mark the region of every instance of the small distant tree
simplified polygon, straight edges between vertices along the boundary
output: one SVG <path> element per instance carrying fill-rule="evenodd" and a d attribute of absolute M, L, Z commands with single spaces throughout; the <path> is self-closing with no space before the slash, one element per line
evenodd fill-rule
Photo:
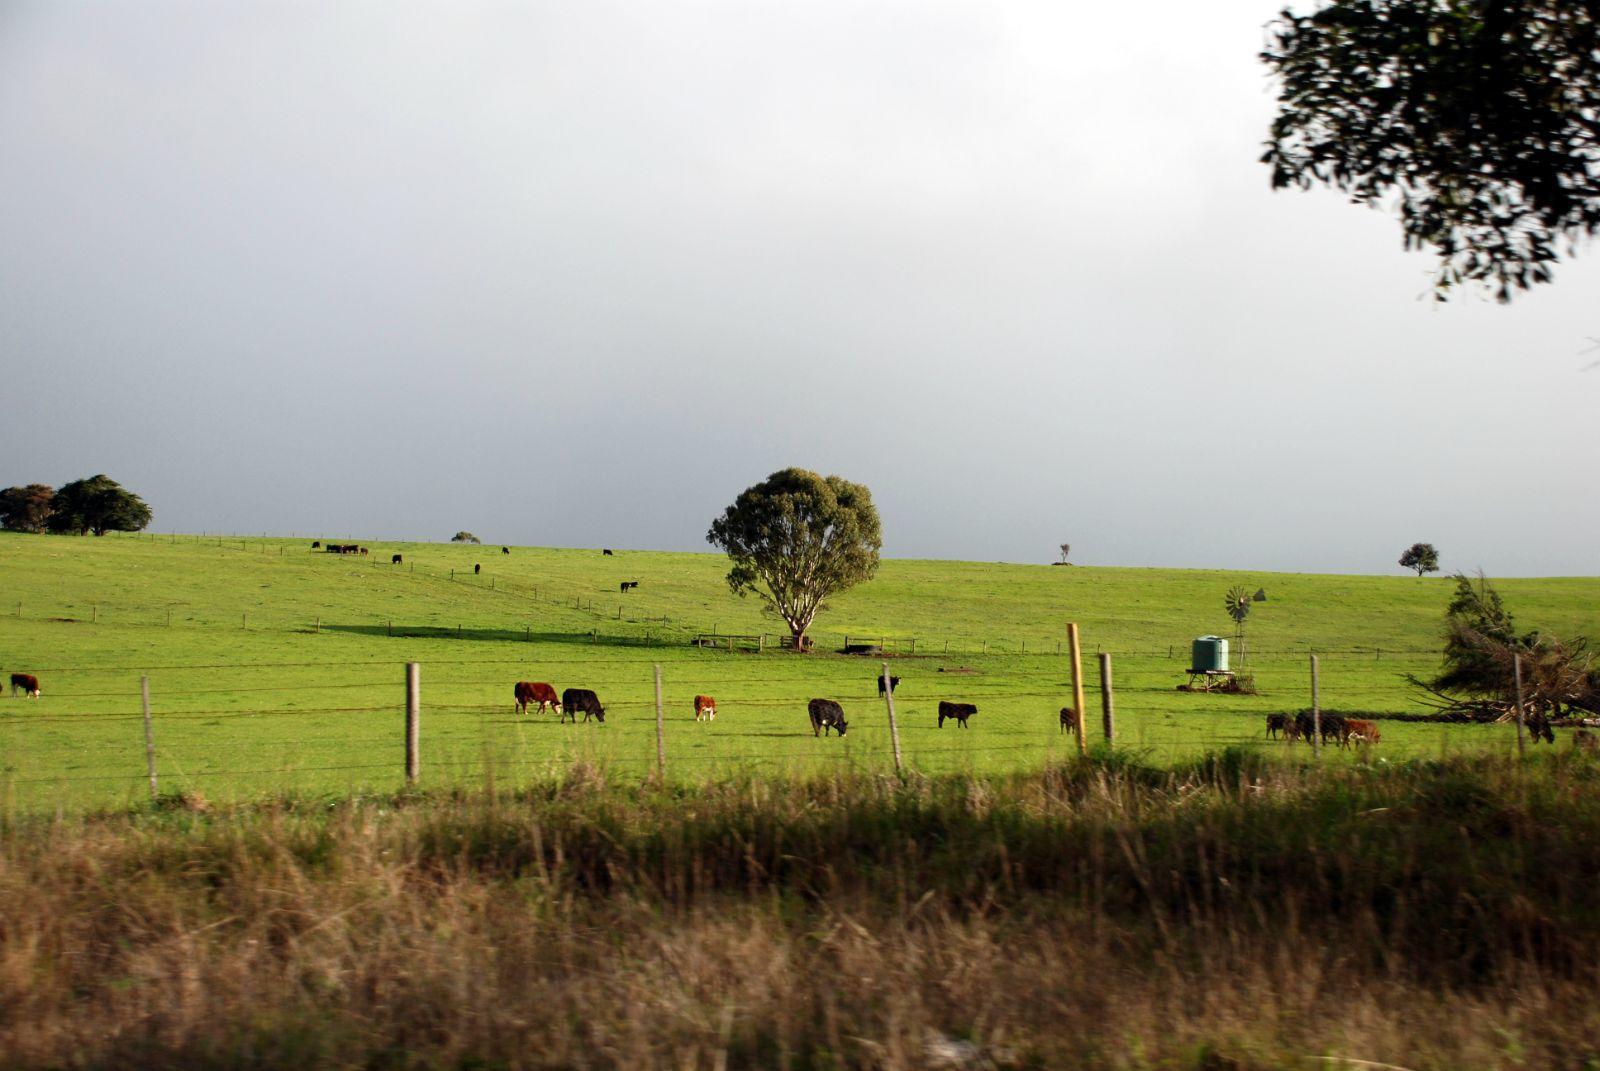
<path fill-rule="evenodd" d="M 1060 561 L 1064 564 L 1068 562 L 1071 547 L 1070 543 L 1063 543 L 1059 545 L 1060 557 Z"/>
<path fill-rule="evenodd" d="M 41 484 L 31 484 L 24 487 L 13 487 L 0 491 L 0 526 L 7 530 L 29 532 L 43 532 L 52 510 L 54 491 L 49 486 Z"/>
<path fill-rule="evenodd" d="M 481 540 L 471 532 L 465 531 L 459 531 L 451 537 L 451 542 L 462 543 L 481 544 Z"/>
<path fill-rule="evenodd" d="M 75 532 L 80 535 L 102 536 L 108 531 L 139 531 L 149 524 L 152 514 L 148 505 L 136 494 L 127 490 L 107 476 L 102 474 L 69 482 L 55 492 L 47 527 L 53 532 Z"/>
<path fill-rule="evenodd" d="M 1439 571 L 1438 554 L 1434 546 L 1429 543 L 1417 542 L 1404 551 L 1398 561 L 1401 566 L 1415 571 L 1420 579 L 1425 573 Z"/>
<path fill-rule="evenodd" d="M 732 591 L 742 596 L 753 591 L 791 629 L 797 651 L 806 649 L 806 632 L 828 597 L 870 578 L 878 568 L 881 545 L 880 521 L 868 488 L 831 475 L 826 477 L 806 470 L 788 467 L 743 492 L 711 526 L 706 540 L 726 551 L 734 565 L 726 577 Z"/>

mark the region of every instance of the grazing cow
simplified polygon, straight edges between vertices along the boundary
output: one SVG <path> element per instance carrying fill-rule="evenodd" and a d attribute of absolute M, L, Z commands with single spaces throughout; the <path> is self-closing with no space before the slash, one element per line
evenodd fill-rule
<path fill-rule="evenodd" d="M 314 541 L 311 545 L 311 550 L 320 549 L 322 545 L 320 541 Z"/>
<path fill-rule="evenodd" d="M 509 554 L 510 552 L 509 548 L 505 546 L 502 546 L 502 554 Z"/>
<path fill-rule="evenodd" d="M 481 564 L 475 563 L 474 570 L 474 574 L 477 575 L 481 573 Z"/>
<path fill-rule="evenodd" d="M 34 675 L 23 673 L 12 673 L 9 678 L 13 697 L 19 690 L 30 697 L 37 698 L 42 694 L 38 680 Z"/>
<path fill-rule="evenodd" d="M 576 725 L 578 711 L 584 712 L 584 722 L 589 721 L 591 716 L 603 724 L 605 712 L 595 692 L 588 689 L 567 688 L 562 694 L 560 711 L 564 717 L 570 716 Z"/>
<path fill-rule="evenodd" d="M 364 547 L 359 547 L 358 550 L 360 556 L 368 556 L 368 548 Z"/>
<path fill-rule="evenodd" d="M 403 556 L 400 554 L 393 554 L 391 560 L 391 564 L 403 564 Z"/>
<path fill-rule="evenodd" d="M 969 718 L 977 713 L 977 707 L 971 704 L 940 701 L 938 708 L 938 725 L 941 729 L 947 718 L 956 720 L 960 727 L 965 729 Z"/>
<path fill-rule="evenodd" d="M 1287 714 L 1278 713 L 1266 715 L 1266 734 L 1268 738 L 1275 738 L 1280 734 L 1288 737 L 1289 727 L 1289 718 Z"/>
<path fill-rule="evenodd" d="M 619 593 L 628 593 L 630 585 L 627 580 L 619 583 Z"/>
<path fill-rule="evenodd" d="M 1062 707 L 1059 712 L 1060 726 L 1060 731 L 1064 733 L 1069 732 L 1076 734 L 1077 728 L 1075 713 L 1072 707 Z"/>
<path fill-rule="evenodd" d="M 517 682 L 514 688 L 518 714 L 524 713 L 530 705 L 537 704 L 540 713 L 548 708 L 553 709 L 560 715 L 562 706 L 552 686 L 544 682 Z"/>
<path fill-rule="evenodd" d="M 901 679 L 897 676 L 890 676 L 888 679 L 887 691 L 892 693 L 899 683 Z M 877 679 L 877 684 L 878 692 L 880 696 L 884 695 L 886 691 L 885 681 L 881 674 Z"/>
<path fill-rule="evenodd" d="M 1355 719 L 1344 719 L 1341 741 L 1347 747 L 1351 739 L 1366 744 L 1378 743 L 1381 739 L 1381 733 L 1376 724 L 1369 720 Z"/>
<path fill-rule="evenodd" d="M 829 729 L 835 729 L 841 737 L 846 734 L 847 724 L 842 709 L 838 703 L 829 699 L 814 698 L 807 704 L 814 735 L 826 735 Z"/>
<path fill-rule="evenodd" d="M 1346 719 L 1340 715 L 1325 714 L 1321 716 L 1321 741 L 1325 746 L 1331 737 L 1341 746 L 1348 746 L 1348 735 L 1346 729 Z"/>
<path fill-rule="evenodd" d="M 610 549 L 603 549 L 602 553 L 604 557 L 605 556 L 613 556 L 613 551 Z"/>
<path fill-rule="evenodd" d="M 703 695 L 695 695 L 694 700 L 695 721 L 703 720 L 710 721 L 714 720 L 716 715 L 715 701 L 712 697 Z"/>

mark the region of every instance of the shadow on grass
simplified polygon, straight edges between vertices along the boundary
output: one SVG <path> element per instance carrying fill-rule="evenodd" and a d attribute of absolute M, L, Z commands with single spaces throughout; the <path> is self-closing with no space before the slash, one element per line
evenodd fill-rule
<path fill-rule="evenodd" d="M 419 639 L 440 639 L 479 642 L 580 645 L 585 646 L 643 648 L 687 647 L 687 641 L 676 637 L 611 635 L 597 632 L 557 632 L 510 628 L 471 628 L 444 626 L 411 625 L 396 622 L 392 625 L 359 625 L 321 624 L 320 631 L 372 637 Z"/>

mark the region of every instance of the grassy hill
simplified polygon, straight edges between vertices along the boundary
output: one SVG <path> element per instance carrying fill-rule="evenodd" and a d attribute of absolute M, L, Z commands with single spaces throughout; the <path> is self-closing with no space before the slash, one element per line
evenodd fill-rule
<path fill-rule="evenodd" d="M 162 787 L 226 795 L 287 787 L 336 792 L 393 787 L 399 778 L 401 662 L 423 662 L 425 780 L 528 777 L 581 757 L 643 775 L 655 764 L 653 664 L 663 665 L 670 773 L 680 777 L 846 763 L 876 769 L 891 761 L 887 717 L 872 682 L 878 663 L 828 654 L 727 655 L 688 647 L 695 632 L 781 633 L 755 600 L 730 595 L 722 556 L 512 547 L 370 542 L 366 558 L 312 552 L 306 540 L 115 536 L 98 539 L 0 534 L 0 668 L 38 673 L 45 697 L 0 702 L 0 783 L 17 806 L 119 803 L 146 791 L 138 677 L 150 675 Z M 848 635 L 916 639 L 918 657 L 896 659 L 902 744 L 909 763 L 925 770 L 1015 768 L 1064 751 L 1055 711 L 1072 697 L 1064 658 L 1056 655 L 1068 619 L 1083 628 L 1091 725 L 1098 725 L 1096 649 L 1114 653 L 1120 741 L 1164 759 L 1260 738 L 1261 714 L 1307 704 L 1306 652 L 1322 651 L 1325 708 L 1398 711 L 1418 709 L 1403 674 L 1433 669 L 1448 579 L 1039 566 L 888 560 L 876 579 L 836 599 L 813 632 L 826 652 Z M 1192 636 L 1232 631 L 1221 598 L 1233 583 L 1268 592 L 1249 620 L 1250 661 L 1263 694 L 1237 697 L 1177 693 Z M 1520 624 L 1600 636 L 1600 579 L 1506 579 L 1498 585 Z M 512 716 L 510 685 L 521 678 L 596 688 L 611 713 L 604 728 Z M 1383 755 L 1505 745 L 1503 729 L 1386 725 Z M 814 740 L 804 702 L 821 694 L 844 702 L 853 728 L 845 740 Z M 933 709 L 942 697 L 979 703 L 971 731 L 936 728 Z M 715 725 L 694 725 L 688 702 L 697 691 L 717 695 L 721 714 Z M 621 580 L 639 580 L 636 592 L 618 594 Z"/>

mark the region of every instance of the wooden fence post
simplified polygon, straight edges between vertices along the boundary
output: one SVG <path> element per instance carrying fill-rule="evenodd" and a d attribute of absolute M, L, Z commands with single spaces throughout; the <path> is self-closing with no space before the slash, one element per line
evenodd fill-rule
<path fill-rule="evenodd" d="M 1098 656 L 1099 662 L 1104 736 L 1108 746 L 1114 744 L 1114 711 L 1112 669 L 1112 655 L 1108 652 L 1100 652 Z"/>
<path fill-rule="evenodd" d="M 1319 678 L 1319 663 L 1317 655 L 1310 654 L 1311 687 L 1312 719 L 1313 734 L 1311 743 L 1314 753 L 1320 754 L 1321 744 L 1321 724 Z"/>
<path fill-rule="evenodd" d="M 248 629 L 248 611 L 243 611 L 242 618 L 241 629 Z"/>
<path fill-rule="evenodd" d="M 92 606 L 92 623 L 98 623 L 98 604 L 94 603 Z"/>
<path fill-rule="evenodd" d="M 889 664 L 886 660 L 882 665 L 882 682 L 887 708 L 895 766 L 897 773 L 902 771 L 902 755 L 893 699 L 893 682 L 889 672 Z"/>
<path fill-rule="evenodd" d="M 1069 655 L 1072 671 L 1075 728 L 1080 756 L 1087 755 L 1086 734 L 1086 722 L 1084 710 L 1085 696 L 1082 678 L 1081 652 L 1078 626 L 1076 622 L 1069 622 L 1067 628 Z"/>
<path fill-rule="evenodd" d="M 658 777 L 664 782 L 665 776 L 664 708 L 663 702 L 661 668 L 659 664 L 654 664 L 654 673 L 655 705 L 656 715 L 656 745 Z"/>
<path fill-rule="evenodd" d="M 1522 678 L 1519 653 L 1514 653 L 1513 657 L 1516 709 L 1517 743 L 1519 760 L 1524 756 L 1525 740 L 1525 720 L 1523 699 Z"/>
<path fill-rule="evenodd" d="M 158 798 L 158 786 L 149 683 L 148 675 L 141 677 L 141 694 L 146 755 L 150 794 L 153 801 Z"/>
<path fill-rule="evenodd" d="M 406 666 L 405 754 L 406 779 L 408 784 L 416 784 L 420 774 L 420 663 L 410 661 Z"/>

